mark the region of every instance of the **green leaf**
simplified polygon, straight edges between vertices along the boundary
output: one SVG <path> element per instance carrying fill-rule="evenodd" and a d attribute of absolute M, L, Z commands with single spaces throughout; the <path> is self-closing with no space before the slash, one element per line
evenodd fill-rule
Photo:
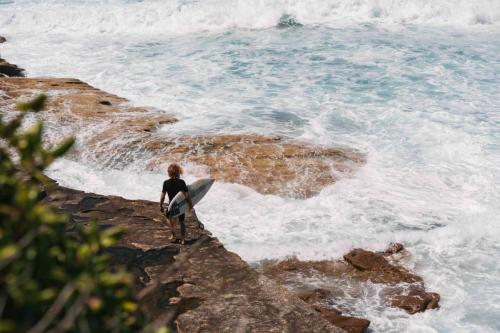
<path fill-rule="evenodd" d="M 57 147 L 53 149 L 48 153 L 55 158 L 60 157 L 66 154 L 71 148 L 74 144 L 75 142 L 75 138 L 71 137 L 67 139 Z"/>
<path fill-rule="evenodd" d="M 17 254 L 18 249 L 16 245 L 14 244 L 9 244 L 1 248 L 0 249 L 0 261 L 3 261 L 8 259 Z"/>
<path fill-rule="evenodd" d="M 28 102 L 18 102 L 17 101 L 16 106 L 19 110 L 27 112 L 31 111 L 34 112 L 38 112 L 43 109 L 44 106 L 47 99 L 47 97 L 45 94 L 41 94 L 32 100 Z"/>

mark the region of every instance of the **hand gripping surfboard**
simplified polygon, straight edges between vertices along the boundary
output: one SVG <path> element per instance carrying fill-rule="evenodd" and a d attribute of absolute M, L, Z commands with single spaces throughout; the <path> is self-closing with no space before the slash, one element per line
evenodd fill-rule
<path fill-rule="evenodd" d="M 204 179 L 200 179 L 191 184 L 187 186 L 193 205 L 196 205 L 205 195 L 211 187 L 216 180 L 209 178 Z M 169 218 L 184 214 L 188 207 L 188 203 L 185 197 L 183 192 L 180 192 L 170 201 L 166 215 Z"/>

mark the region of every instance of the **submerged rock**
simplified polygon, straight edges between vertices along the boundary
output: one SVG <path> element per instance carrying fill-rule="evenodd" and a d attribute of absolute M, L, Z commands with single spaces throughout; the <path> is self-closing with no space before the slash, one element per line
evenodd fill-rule
<path fill-rule="evenodd" d="M 320 147 L 279 137 L 252 134 L 232 135 L 213 135 L 170 137 L 162 135 L 156 130 L 161 126 L 177 122 L 176 118 L 157 109 L 130 106 L 126 99 L 104 92 L 75 79 L 25 79 L 5 78 L 0 80 L 0 88 L 4 93 L 0 98 L 3 102 L 3 111 L 14 111 L 15 99 L 28 98 L 43 92 L 49 94 L 48 107 L 39 115 L 50 123 L 57 124 L 59 135 L 63 133 L 77 135 L 79 144 L 73 152 L 73 158 L 77 160 L 86 159 L 106 167 L 122 167 L 133 162 L 144 161 L 145 167 L 152 171 L 164 170 L 167 164 L 173 162 L 188 163 L 201 166 L 212 177 L 218 180 L 246 185 L 263 194 L 274 194 L 291 197 L 302 198 L 313 196 L 341 177 L 349 176 L 366 162 L 366 156 L 352 149 L 341 147 Z M 55 140 L 61 137 L 53 136 Z"/>
<path fill-rule="evenodd" d="M 301 27 L 303 26 L 294 16 L 286 14 L 285 14 L 281 16 L 277 25 L 277 28 L 286 28 L 297 27 Z"/>
<path fill-rule="evenodd" d="M 320 192 L 322 188 L 335 182 L 339 177 L 348 175 L 365 162 L 365 156 L 348 148 L 330 148 L 316 147 L 293 141 L 277 136 L 247 135 L 214 135 L 152 140 L 145 145 L 147 149 L 158 152 L 152 160 L 154 166 L 164 165 L 171 161 L 189 162 L 208 166 L 207 170 L 213 178 L 227 182 L 244 184 L 263 194 L 276 194 L 289 197 L 304 198 L 312 196 Z"/>
<path fill-rule="evenodd" d="M 352 320 L 338 317 L 343 316 L 349 317 L 354 311 L 361 311 L 351 308 L 356 299 L 363 298 L 372 283 L 379 285 L 375 293 L 380 294 L 383 305 L 402 309 L 411 314 L 437 308 L 440 298 L 438 293 L 426 292 L 422 277 L 412 273 L 397 263 L 398 257 L 390 253 L 396 248 L 398 254 L 403 249 L 402 245 L 392 246 L 384 253 L 377 253 L 361 249 L 355 249 L 344 256 L 345 260 L 301 261 L 295 258 L 291 258 L 280 262 L 266 264 L 260 268 L 263 274 L 285 286 L 299 297 L 327 316 L 332 323 L 338 324 L 332 320 L 336 318 L 344 324 L 338 326 L 350 331 L 346 323 L 356 323 L 351 332 L 364 332 L 358 327 L 368 327 L 369 321 Z M 351 305 L 347 300 L 351 300 Z"/>
<path fill-rule="evenodd" d="M 117 225 L 125 230 L 120 242 L 110 249 L 114 265 L 125 265 L 134 273 L 136 292 L 141 304 L 150 316 L 152 322 L 159 325 L 173 324 L 178 332 L 327 332 L 340 333 L 344 331 L 333 325 L 319 313 L 281 286 L 254 270 L 237 255 L 226 250 L 216 238 L 211 237 L 208 231 L 198 229 L 198 220 L 193 210 L 186 216 L 187 245 L 180 245 L 168 240 L 169 230 L 162 222 L 162 216 L 158 208 L 158 203 L 140 200 L 128 200 L 114 196 L 105 196 L 68 189 L 52 183 L 46 187 L 48 195 L 44 200 L 59 211 L 70 214 L 71 225 L 86 225 L 94 218 L 102 229 Z"/>

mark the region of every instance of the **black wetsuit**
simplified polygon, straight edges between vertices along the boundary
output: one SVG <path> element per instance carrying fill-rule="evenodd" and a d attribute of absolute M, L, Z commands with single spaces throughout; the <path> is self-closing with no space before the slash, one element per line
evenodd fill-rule
<path fill-rule="evenodd" d="M 163 186 L 162 193 L 166 193 L 168 194 L 169 202 L 173 200 L 173 199 L 177 194 L 179 192 L 188 192 L 188 189 L 186 184 L 184 180 L 177 178 L 171 178 L 169 179 L 164 181 Z M 183 214 L 178 216 L 181 223 L 181 229 L 186 227 L 184 225 L 185 214 Z"/>

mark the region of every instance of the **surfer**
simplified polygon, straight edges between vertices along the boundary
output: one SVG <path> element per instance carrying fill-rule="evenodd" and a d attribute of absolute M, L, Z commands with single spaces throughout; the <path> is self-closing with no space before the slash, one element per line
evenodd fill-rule
<path fill-rule="evenodd" d="M 163 184 L 162 192 L 160 202 L 160 210 L 163 214 L 164 210 L 163 206 L 165 199 L 165 195 L 167 192 L 169 199 L 169 203 L 176 196 L 178 192 L 183 192 L 185 196 L 189 206 L 189 210 L 193 208 L 193 204 L 190 197 L 189 193 L 188 188 L 184 180 L 179 179 L 183 172 L 182 168 L 177 164 L 174 163 L 168 166 L 168 173 L 169 179 L 165 180 Z M 181 229 L 181 235 L 180 244 L 184 244 L 185 240 L 186 227 L 184 222 L 185 214 L 178 215 L 178 219 Z M 174 239 L 174 228 L 171 219 L 168 215 L 165 215 L 167 223 L 171 230 L 171 234 L 169 239 Z"/>

